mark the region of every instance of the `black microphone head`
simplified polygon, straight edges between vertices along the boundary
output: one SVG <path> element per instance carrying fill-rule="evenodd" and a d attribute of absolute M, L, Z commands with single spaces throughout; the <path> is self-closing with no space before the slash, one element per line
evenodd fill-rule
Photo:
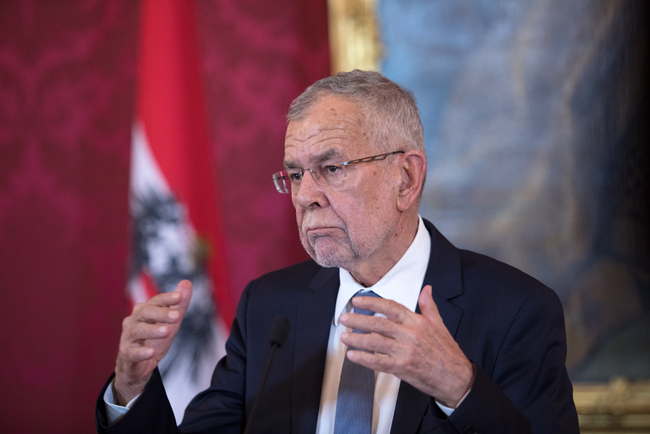
<path fill-rule="evenodd" d="M 270 330 L 269 339 L 271 345 L 277 344 L 278 347 L 281 347 L 285 342 L 291 329 L 291 325 L 290 321 L 287 317 L 283 316 L 277 316 L 274 320 Z"/>

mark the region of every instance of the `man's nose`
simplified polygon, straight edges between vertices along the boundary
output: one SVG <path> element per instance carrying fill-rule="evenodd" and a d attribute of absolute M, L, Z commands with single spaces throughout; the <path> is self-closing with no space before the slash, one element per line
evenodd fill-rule
<path fill-rule="evenodd" d="M 319 181 L 323 181 L 323 177 L 317 180 L 317 174 L 306 168 L 297 191 L 295 194 L 296 205 L 305 208 L 315 206 L 324 207 L 327 203 L 327 198 L 324 193 L 325 186 L 320 185 Z"/>

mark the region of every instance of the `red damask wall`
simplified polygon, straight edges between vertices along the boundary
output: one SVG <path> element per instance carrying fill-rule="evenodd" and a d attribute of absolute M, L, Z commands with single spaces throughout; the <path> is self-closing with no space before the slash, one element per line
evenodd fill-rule
<path fill-rule="evenodd" d="M 128 183 L 130 136 L 134 102 L 139 1 L 61 1 L 13 0 L 0 2 L 0 298 L 0 433 L 85 433 L 94 431 L 94 400 L 113 367 L 122 318 L 129 312 L 124 292 L 129 246 Z M 237 299 L 246 282 L 259 274 L 306 258 L 298 242 L 290 199 L 276 194 L 269 175 L 281 167 L 284 119 L 290 101 L 312 82 L 329 73 L 325 0 L 279 1 L 198 0 L 197 4 L 216 177 L 220 191 L 231 282 Z"/>

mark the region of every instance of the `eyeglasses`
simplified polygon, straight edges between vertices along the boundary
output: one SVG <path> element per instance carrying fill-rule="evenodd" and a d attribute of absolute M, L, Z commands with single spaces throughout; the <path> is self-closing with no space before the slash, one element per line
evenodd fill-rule
<path fill-rule="evenodd" d="M 273 174 L 273 180 L 276 188 L 279 193 L 286 194 L 290 193 L 291 189 L 295 189 L 299 188 L 305 172 L 309 171 L 318 185 L 331 187 L 336 189 L 342 186 L 347 176 L 347 167 L 363 163 L 385 160 L 390 155 L 403 153 L 406 151 L 396 151 L 334 164 L 328 160 L 315 166 L 303 169 L 297 168 L 290 168 Z"/>

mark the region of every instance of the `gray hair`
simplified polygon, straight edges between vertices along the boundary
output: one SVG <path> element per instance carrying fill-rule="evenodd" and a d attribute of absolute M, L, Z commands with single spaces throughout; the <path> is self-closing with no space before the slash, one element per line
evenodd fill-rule
<path fill-rule="evenodd" d="M 355 70 L 348 72 L 341 72 L 335 75 L 319 80 L 309 87 L 291 103 L 287 117 L 289 122 L 303 120 L 312 106 L 324 95 L 335 95 L 347 98 L 356 104 L 364 117 L 375 146 L 383 152 L 389 152 L 397 150 L 419 150 L 425 154 L 423 128 L 415 98 L 411 92 L 401 87 L 377 72 Z"/>

